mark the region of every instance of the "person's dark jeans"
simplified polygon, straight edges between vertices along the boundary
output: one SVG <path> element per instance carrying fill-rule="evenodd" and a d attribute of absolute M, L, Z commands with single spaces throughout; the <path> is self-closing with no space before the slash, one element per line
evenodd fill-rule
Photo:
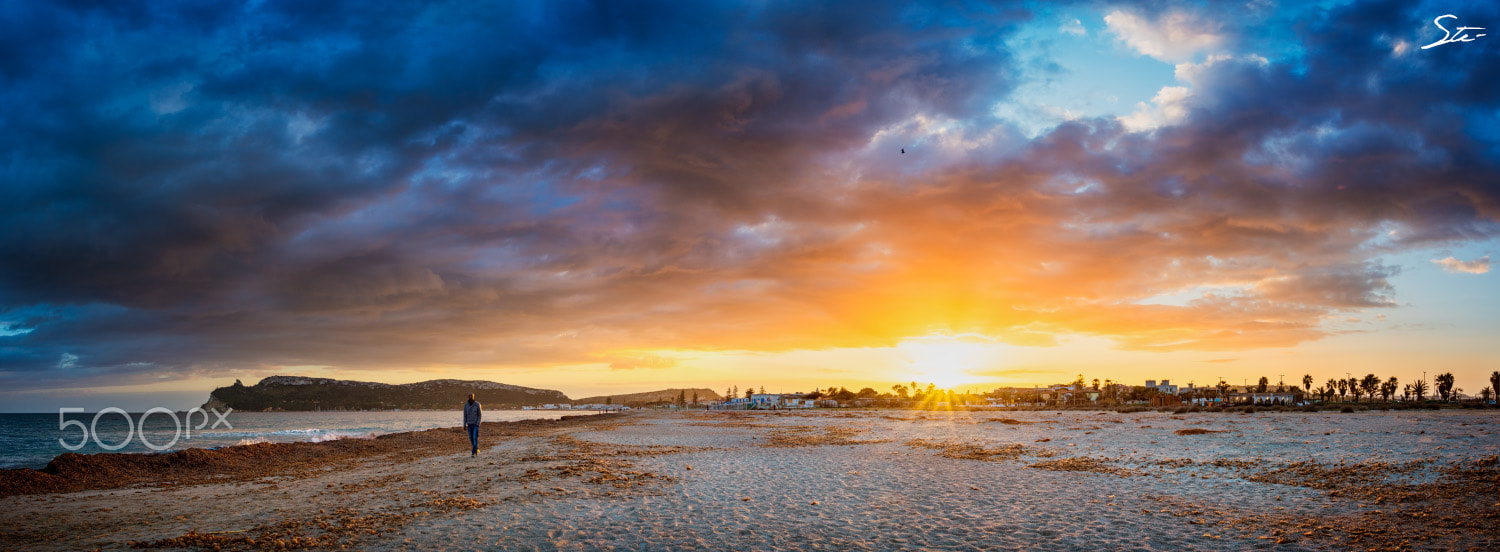
<path fill-rule="evenodd" d="M 477 424 L 466 425 L 471 444 L 471 454 L 477 454 L 478 444 L 478 432 L 479 428 Z"/>

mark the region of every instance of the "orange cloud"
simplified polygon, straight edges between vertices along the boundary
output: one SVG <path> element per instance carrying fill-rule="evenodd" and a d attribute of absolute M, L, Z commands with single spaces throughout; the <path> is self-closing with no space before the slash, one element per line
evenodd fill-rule
<path fill-rule="evenodd" d="M 1484 274 L 1489 272 L 1491 265 L 1489 256 L 1485 256 L 1471 261 L 1463 261 L 1450 256 L 1443 259 L 1435 259 L 1432 262 L 1440 266 L 1446 271 L 1452 273 Z"/>

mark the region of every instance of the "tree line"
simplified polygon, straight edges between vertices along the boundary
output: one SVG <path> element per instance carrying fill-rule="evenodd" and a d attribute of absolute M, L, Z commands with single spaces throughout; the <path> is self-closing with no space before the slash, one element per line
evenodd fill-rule
<path fill-rule="evenodd" d="M 1404 384 L 1395 376 L 1382 378 L 1372 373 L 1362 377 L 1332 378 L 1314 389 L 1315 378 L 1310 374 L 1303 375 L 1300 387 L 1279 382 L 1273 386 L 1267 376 L 1258 377 L 1257 383 L 1247 389 L 1266 394 L 1273 389 L 1280 393 L 1291 392 L 1300 400 L 1307 397 L 1315 397 L 1325 401 L 1352 399 L 1357 402 L 1363 398 L 1390 400 L 1399 395 L 1403 400 L 1423 401 L 1431 394 L 1446 402 L 1456 398 L 1465 391 L 1455 386 L 1456 381 L 1451 371 L 1436 375 L 1431 384 L 1423 380 Z M 952 403 L 976 396 L 1006 398 L 1003 391 L 978 394 L 962 393 L 937 388 L 932 382 L 925 385 L 913 382 L 892 385 L 889 392 L 879 392 L 869 386 L 853 392 L 842 386 L 832 385 L 802 395 L 812 399 L 826 398 L 841 401 L 872 399 L 914 401 L 919 403 L 946 402 Z M 1092 389 L 1099 392 L 1100 398 L 1117 402 L 1149 401 L 1161 391 L 1154 387 L 1119 384 L 1109 379 L 1088 381 L 1080 374 L 1074 381 L 1065 385 L 1082 390 Z M 1234 387 L 1221 379 L 1215 386 L 1179 390 L 1180 395 L 1227 398 Z M 725 389 L 725 398 L 743 397 L 748 399 L 757 394 L 766 394 L 765 387 L 746 386 L 742 392 L 737 385 Z M 1479 392 L 1485 402 L 1497 397 L 1495 390 L 1500 388 L 1500 371 L 1494 371 L 1488 379 L 1490 385 Z M 680 395 L 677 402 L 681 405 L 698 403 L 696 395 L 689 403 L 685 395 Z"/>
<path fill-rule="evenodd" d="M 1315 379 L 1310 375 L 1304 375 L 1302 382 L 1304 390 L 1310 395 L 1317 396 L 1326 401 L 1336 396 L 1342 401 L 1347 396 L 1351 396 L 1356 403 L 1363 397 L 1374 398 L 1377 394 L 1384 400 L 1391 401 L 1399 389 L 1402 400 L 1425 400 L 1429 393 L 1435 393 L 1439 399 L 1446 402 L 1456 398 L 1463 394 L 1464 390 L 1455 386 L 1456 380 L 1451 371 L 1435 375 L 1432 385 L 1421 379 L 1404 385 L 1394 376 L 1384 380 L 1373 374 L 1360 377 L 1350 377 L 1346 379 L 1331 378 L 1316 389 L 1311 388 Z M 1488 378 L 1490 385 L 1479 390 L 1480 396 L 1486 403 L 1495 397 L 1495 390 L 1500 387 L 1500 371 L 1494 371 Z"/>

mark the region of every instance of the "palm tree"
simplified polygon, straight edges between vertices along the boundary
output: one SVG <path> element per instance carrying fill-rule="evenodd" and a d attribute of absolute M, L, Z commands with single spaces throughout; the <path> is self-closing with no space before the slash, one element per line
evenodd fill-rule
<path fill-rule="evenodd" d="M 1397 378 L 1393 376 L 1388 380 L 1380 384 L 1380 391 L 1384 400 L 1388 402 L 1398 389 L 1399 385 Z"/>
<path fill-rule="evenodd" d="M 1436 389 L 1437 393 L 1441 396 L 1442 400 L 1447 401 L 1452 393 L 1454 386 L 1454 376 L 1450 373 L 1445 373 L 1435 376 Z"/>
<path fill-rule="evenodd" d="M 1488 403 L 1491 397 L 1493 392 L 1491 387 L 1485 387 L 1481 389 L 1480 393 L 1484 403 Z"/>
<path fill-rule="evenodd" d="M 1366 395 L 1372 398 L 1372 399 L 1379 390 L 1382 382 L 1379 377 L 1373 374 L 1369 374 L 1360 381 L 1360 384 Z"/>
<path fill-rule="evenodd" d="M 1413 392 L 1413 388 L 1412 384 L 1406 384 L 1403 389 L 1403 400 L 1409 400 Z"/>
<path fill-rule="evenodd" d="M 1269 382 L 1268 378 L 1265 376 L 1259 377 L 1257 388 L 1257 393 L 1266 393 Z"/>
<path fill-rule="evenodd" d="M 1335 379 L 1331 381 L 1337 389 L 1341 402 L 1344 396 L 1348 391 L 1348 381 L 1343 379 Z"/>
<path fill-rule="evenodd" d="M 1309 374 L 1305 374 L 1302 379 L 1302 383 L 1305 391 L 1311 393 L 1311 386 L 1314 382 L 1314 378 Z"/>
<path fill-rule="evenodd" d="M 1339 394 L 1339 383 L 1341 380 L 1334 379 L 1330 379 L 1325 383 L 1325 387 L 1333 394 Z"/>
<path fill-rule="evenodd" d="M 1354 401 L 1357 403 L 1362 392 L 1359 378 L 1351 377 L 1346 381 L 1351 393 L 1354 397 Z"/>
<path fill-rule="evenodd" d="M 1500 393 L 1500 371 L 1493 371 L 1489 378 L 1490 386 L 1493 392 Z"/>
<path fill-rule="evenodd" d="M 1429 389 L 1428 384 L 1423 380 L 1418 380 L 1412 384 L 1412 392 L 1416 397 L 1417 402 L 1422 402 Z"/>

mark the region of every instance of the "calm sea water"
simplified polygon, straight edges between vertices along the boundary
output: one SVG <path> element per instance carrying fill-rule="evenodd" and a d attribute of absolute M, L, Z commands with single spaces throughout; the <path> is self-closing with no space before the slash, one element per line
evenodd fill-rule
<path fill-rule="evenodd" d="M 42 468 L 54 457 L 65 452 L 91 453 L 110 452 L 150 453 L 152 449 L 142 442 L 142 438 L 159 448 L 170 443 L 175 434 L 179 439 L 167 449 L 210 448 L 264 442 L 321 441 L 345 438 L 363 438 L 383 434 L 462 425 L 462 411 L 314 412 L 231 412 L 221 421 L 212 412 L 206 417 L 194 412 L 189 423 L 180 412 L 174 417 L 158 411 L 145 417 L 143 426 L 141 413 L 129 413 L 129 419 L 114 411 L 95 417 L 95 413 L 67 413 L 60 419 L 58 414 L 0 414 L 0 468 Z M 511 421 L 529 419 L 556 419 L 566 415 L 582 415 L 590 412 L 497 410 L 484 412 L 484 422 Z M 91 425 L 86 444 L 77 450 L 64 448 L 82 442 Z M 101 448 L 100 443 L 109 447 L 126 443 L 114 452 Z M 186 432 L 178 424 L 203 427 Z"/>

